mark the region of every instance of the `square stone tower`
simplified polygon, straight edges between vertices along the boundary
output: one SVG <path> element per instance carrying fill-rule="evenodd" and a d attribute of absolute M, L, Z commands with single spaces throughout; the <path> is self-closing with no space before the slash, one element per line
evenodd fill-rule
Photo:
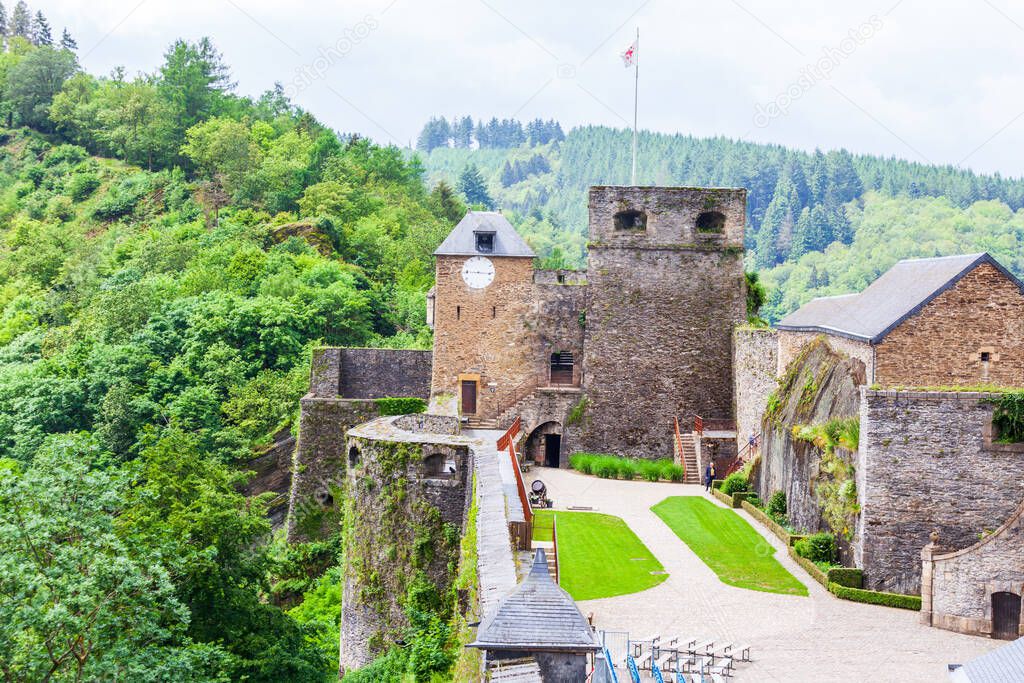
<path fill-rule="evenodd" d="M 688 428 L 696 414 L 709 418 L 732 418 L 733 406 L 731 339 L 733 327 L 746 319 L 743 243 L 747 191 L 741 189 L 595 186 L 589 192 L 589 302 L 585 327 L 583 385 L 588 405 L 576 430 L 575 449 L 601 451 L 646 458 L 667 458 L 673 455 L 673 418 Z"/>

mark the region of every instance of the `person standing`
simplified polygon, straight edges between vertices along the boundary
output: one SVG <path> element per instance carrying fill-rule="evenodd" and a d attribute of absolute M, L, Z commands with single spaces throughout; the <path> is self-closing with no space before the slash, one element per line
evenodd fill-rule
<path fill-rule="evenodd" d="M 714 462 L 712 461 L 706 466 L 705 473 L 705 490 L 709 492 L 716 474 Z"/>

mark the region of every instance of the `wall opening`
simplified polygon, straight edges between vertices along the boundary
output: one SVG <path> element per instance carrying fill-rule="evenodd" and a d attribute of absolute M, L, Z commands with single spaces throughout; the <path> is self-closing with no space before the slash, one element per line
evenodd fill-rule
<path fill-rule="evenodd" d="M 324 507 L 331 507 L 334 503 L 333 497 L 329 491 L 325 489 L 319 489 L 313 494 L 319 504 Z"/>
<path fill-rule="evenodd" d="M 614 227 L 616 231 L 642 231 L 646 230 L 647 217 L 646 213 L 636 210 L 625 210 L 614 213 Z"/>
<path fill-rule="evenodd" d="M 348 456 L 349 467 L 355 467 L 359 464 L 360 460 L 360 450 L 355 446 L 349 447 Z"/>
<path fill-rule="evenodd" d="M 537 465 L 557 468 L 561 466 L 562 424 L 553 421 L 543 423 L 533 430 L 527 438 L 524 454 L 525 459 Z"/>
<path fill-rule="evenodd" d="M 720 233 L 724 231 L 726 218 L 721 212 L 715 211 L 708 211 L 698 215 L 696 222 L 696 227 L 699 232 L 712 233 Z"/>
<path fill-rule="evenodd" d="M 493 253 L 494 250 L 495 232 L 476 231 L 474 233 L 476 240 L 476 250 L 481 253 Z"/>
<path fill-rule="evenodd" d="M 572 352 L 564 351 L 552 353 L 550 357 L 550 384 L 554 385 L 573 384 L 574 378 L 574 358 Z"/>
<path fill-rule="evenodd" d="M 461 306 L 456 306 L 456 316 L 457 320 L 461 320 Z"/>
<path fill-rule="evenodd" d="M 440 453 L 435 453 L 430 455 L 424 460 L 423 465 L 424 472 L 427 477 L 434 478 L 449 478 L 455 475 L 457 470 L 457 466 L 454 458 Z"/>

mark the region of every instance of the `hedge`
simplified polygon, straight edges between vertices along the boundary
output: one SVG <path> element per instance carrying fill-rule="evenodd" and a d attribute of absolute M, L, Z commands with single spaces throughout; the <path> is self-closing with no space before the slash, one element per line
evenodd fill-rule
<path fill-rule="evenodd" d="M 753 505 L 745 498 L 742 503 L 742 508 L 771 531 L 788 546 L 794 545 L 796 541 L 805 537 L 803 535 L 791 533 L 772 519 L 762 510 Z"/>
<path fill-rule="evenodd" d="M 826 573 L 829 584 L 837 584 L 843 587 L 861 589 L 863 582 L 863 574 L 862 570 L 858 568 L 842 567 L 830 568 Z"/>
<path fill-rule="evenodd" d="M 401 415 L 426 412 L 427 407 L 427 403 L 424 399 L 416 397 L 387 397 L 375 399 L 381 416 Z"/>
<path fill-rule="evenodd" d="M 904 609 L 920 611 L 921 607 L 921 597 L 916 595 L 907 595 L 873 591 L 842 586 L 837 583 L 831 583 L 828 588 L 830 592 L 840 598 L 852 601 Z"/>
<path fill-rule="evenodd" d="M 794 548 L 791 545 L 788 550 L 790 557 L 796 561 L 813 579 L 827 589 L 829 588 L 828 579 L 827 575 L 811 561 L 797 554 Z"/>

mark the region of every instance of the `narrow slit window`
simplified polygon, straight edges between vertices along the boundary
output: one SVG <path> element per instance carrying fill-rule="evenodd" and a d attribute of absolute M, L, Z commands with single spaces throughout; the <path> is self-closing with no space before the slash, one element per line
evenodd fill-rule
<path fill-rule="evenodd" d="M 492 306 L 492 319 L 495 318 L 496 318 L 496 306 Z"/>
<path fill-rule="evenodd" d="M 990 362 L 991 358 L 991 353 L 987 351 L 984 351 L 980 353 L 981 358 L 981 362 L 986 363 Z"/>
<path fill-rule="evenodd" d="M 457 306 L 456 309 L 456 316 L 457 320 L 461 320 L 461 306 Z"/>

